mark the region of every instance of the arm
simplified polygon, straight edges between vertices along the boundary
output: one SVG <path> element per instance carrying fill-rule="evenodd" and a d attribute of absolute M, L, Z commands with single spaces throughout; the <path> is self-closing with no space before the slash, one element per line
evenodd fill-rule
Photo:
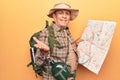
<path fill-rule="evenodd" d="M 35 46 L 33 47 L 35 47 L 42 51 L 43 52 L 43 56 L 47 57 L 48 54 L 50 49 L 49 47 L 40 41 L 35 37 L 33 37 L 33 40 L 37 43 L 33 45 Z"/>
<path fill-rule="evenodd" d="M 37 65 L 41 65 L 44 61 L 46 56 L 47 57 L 49 53 L 49 49 L 50 50 L 48 46 L 39 40 L 35 37 L 33 37 L 33 40 L 37 43 L 33 45 L 35 46 L 33 47 L 37 48 L 35 55 L 35 62 Z"/>

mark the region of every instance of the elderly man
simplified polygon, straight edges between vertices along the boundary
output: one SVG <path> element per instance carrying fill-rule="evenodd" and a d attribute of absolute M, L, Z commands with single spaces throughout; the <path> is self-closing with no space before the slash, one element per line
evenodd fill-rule
<path fill-rule="evenodd" d="M 36 43 L 35 45 L 34 43 L 34 47 L 38 48 L 37 49 L 35 56 L 35 63 L 39 66 L 43 63 L 45 59 L 43 58 L 49 57 L 49 59 L 55 62 L 62 62 L 66 64 L 69 68 L 69 72 L 70 76 L 66 78 L 63 76 L 67 74 L 61 75 L 64 79 L 62 80 L 75 80 L 75 76 L 78 63 L 78 54 L 77 54 L 75 41 L 73 40 L 70 32 L 68 27 L 69 21 L 70 21 L 74 20 L 77 16 L 79 11 L 78 9 L 71 9 L 71 6 L 65 3 L 57 3 L 49 12 L 48 17 L 53 18 L 54 21 L 51 23 L 50 27 L 53 27 L 50 29 L 53 29 L 53 32 L 50 32 L 48 28 L 46 28 L 40 31 L 38 38 L 34 37 L 33 38 Z M 44 71 L 43 72 L 43 80 L 59 80 L 59 78 L 55 78 L 52 73 Z M 51 71 L 52 66 L 49 62 L 44 66 L 47 70 Z M 54 40 L 51 43 L 49 39 L 50 38 Z M 50 33 L 54 33 L 51 35 L 53 36 L 49 36 L 52 34 Z M 56 44 L 53 42 L 56 41 Z M 56 66 L 59 67 L 60 69 L 60 66 Z M 50 45 L 53 44 L 52 46 Z"/>

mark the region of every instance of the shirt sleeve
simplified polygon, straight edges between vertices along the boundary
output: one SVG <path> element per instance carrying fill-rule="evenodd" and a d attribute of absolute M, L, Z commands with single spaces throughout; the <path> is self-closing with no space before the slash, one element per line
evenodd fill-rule
<path fill-rule="evenodd" d="M 42 65 L 43 64 L 45 59 L 44 53 L 45 52 L 39 49 L 37 49 L 35 55 L 35 63 L 38 65 Z M 48 45 L 48 32 L 46 28 L 40 32 L 38 38 L 40 41 L 47 45 Z M 48 52 L 49 54 L 49 51 Z"/>

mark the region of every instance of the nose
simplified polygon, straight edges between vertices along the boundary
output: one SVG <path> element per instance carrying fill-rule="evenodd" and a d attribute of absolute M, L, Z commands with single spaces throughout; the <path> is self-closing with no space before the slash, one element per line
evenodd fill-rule
<path fill-rule="evenodd" d="M 67 17 L 66 13 L 63 13 L 62 17 L 65 18 Z"/>

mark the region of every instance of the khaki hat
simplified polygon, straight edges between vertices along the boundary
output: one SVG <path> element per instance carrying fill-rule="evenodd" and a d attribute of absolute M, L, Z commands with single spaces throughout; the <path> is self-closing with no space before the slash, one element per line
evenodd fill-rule
<path fill-rule="evenodd" d="M 77 9 L 71 9 L 71 6 L 65 3 L 58 3 L 57 5 L 56 3 L 52 9 L 50 9 L 48 16 L 48 17 L 53 18 L 53 13 L 57 10 L 63 10 L 61 9 L 66 10 L 67 10 L 71 12 L 70 19 L 70 20 L 74 20 L 77 16 L 79 12 L 79 10 Z"/>

